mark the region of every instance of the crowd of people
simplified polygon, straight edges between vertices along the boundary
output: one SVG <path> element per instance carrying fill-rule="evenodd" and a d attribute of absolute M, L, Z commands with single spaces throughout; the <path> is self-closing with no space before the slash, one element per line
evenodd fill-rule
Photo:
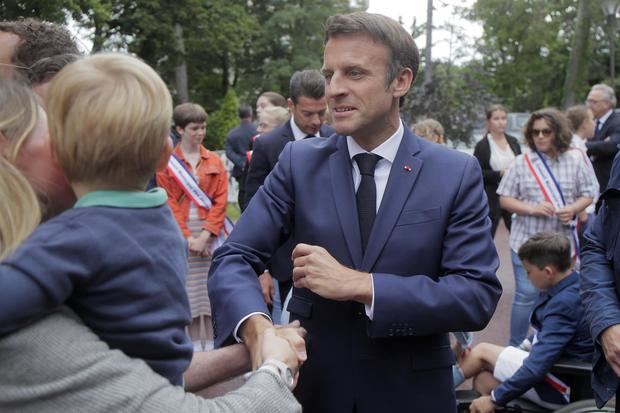
<path fill-rule="evenodd" d="M 189 101 L 174 106 L 169 90 L 156 71 L 137 58 L 119 52 L 82 56 L 65 26 L 30 19 L 0 23 L 0 372 L 0 411 L 69 411 L 87 402 L 90 411 L 329 412 L 399 411 L 415 405 L 415 412 L 455 412 L 455 387 L 471 377 L 479 394 L 469 411 L 487 413 L 521 396 L 551 410 L 570 403 L 565 377 L 549 373 L 554 363 L 563 357 L 593 365 L 593 392 L 600 407 L 615 395 L 620 385 L 620 187 L 620 120 L 613 88 L 603 84 L 593 85 L 584 104 L 566 109 L 544 108 L 532 112 L 524 127 L 522 141 L 506 133 L 508 109 L 498 103 L 487 107 L 485 133 L 471 156 L 447 147 L 444 127 L 428 116 L 407 127 L 401 119 L 400 106 L 418 73 L 419 54 L 414 41 L 398 22 L 377 14 L 360 12 L 329 17 L 325 25 L 324 67 L 292 73 L 287 97 L 268 90 L 257 97 L 255 108 L 239 105 L 239 124 L 226 137 L 226 153 L 239 188 L 238 203 L 242 213 L 233 231 L 226 217 L 229 172 L 217 154 L 203 145 L 209 118 L 203 106 Z M 481 331 L 493 316 L 503 289 L 496 275 L 500 263 L 493 239 L 502 220 L 507 230 L 515 283 L 508 343 L 481 343 L 469 349 L 450 341 L 449 331 Z M 244 373 L 248 379 L 238 390 L 208 401 L 193 394 L 212 384 Z"/>

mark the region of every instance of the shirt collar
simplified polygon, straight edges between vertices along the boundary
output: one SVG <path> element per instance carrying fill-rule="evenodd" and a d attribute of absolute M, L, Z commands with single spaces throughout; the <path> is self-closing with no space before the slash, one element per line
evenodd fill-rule
<path fill-rule="evenodd" d="M 611 115 L 613 112 L 613 110 L 611 109 L 602 116 L 598 119 L 596 120 L 600 121 L 600 123 L 601 127 Z"/>
<path fill-rule="evenodd" d="M 294 137 L 295 141 L 298 141 L 304 139 L 308 134 L 304 133 L 297 125 L 294 120 L 294 116 L 291 116 L 290 120 L 290 124 Z"/>
<path fill-rule="evenodd" d="M 380 156 L 391 163 L 393 163 L 404 134 L 404 128 L 402 122 L 399 122 L 399 127 L 393 135 L 380 145 L 370 152 Z M 360 153 L 367 153 L 351 136 L 347 136 L 347 146 L 351 160 L 356 155 Z"/>
<path fill-rule="evenodd" d="M 164 205 L 167 201 L 167 194 L 165 190 L 161 188 L 154 188 L 147 192 L 131 191 L 96 191 L 88 193 L 79 199 L 74 206 L 74 208 L 94 207 L 97 206 L 134 209 L 158 207 Z"/>

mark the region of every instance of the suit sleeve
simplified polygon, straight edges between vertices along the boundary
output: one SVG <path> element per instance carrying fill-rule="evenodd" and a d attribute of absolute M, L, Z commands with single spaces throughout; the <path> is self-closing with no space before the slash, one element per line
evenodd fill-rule
<path fill-rule="evenodd" d="M 233 341 L 232 334 L 239 321 L 251 313 L 269 313 L 262 296 L 257 276 L 265 271 L 265 265 L 280 246 L 288 239 L 294 206 L 293 195 L 294 191 L 291 175 L 291 145 L 287 144 L 278 163 L 262 187 L 256 192 L 252 206 L 244 211 L 227 241 L 215 251 L 209 273 L 209 293 L 214 317 L 215 345 L 219 346 Z"/>
<path fill-rule="evenodd" d="M 620 143 L 620 117 L 614 117 L 613 122 L 610 126 L 607 135 L 603 140 L 590 140 L 586 142 L 587 154 L 594 157 L 613 157 L 618 151 L 618 146 Z"/>
<path fill-rule="evenodd" d="M 245 209 L 260 187 L 264 182 L 267 176 L 271 171 L 270 165 L 268 159 L 266 149 L 263 140 L 259 137 L 254 141 L 252 155 L 249 165 L 245 188 L 245 196 L 243 201 L 243 211 Z"/>
<path fill-rule="evenodd" d="M 611 260 L 606 251 L 610 250 L 608 243 L 613 239 L 617 242 L 619 227 L 618 218 L 615 219 L 615 229 L 611 223 L 605 223 L 605 210 L 608 206 L 604 203 L 596 216 L 592 225 L 584 235 L 584 243 L 581 253 L 581 295 L 593 339 L 597 344 L 601 333 L 609 327 L 620 323 L 620 304 L 616 290 L 616 283 Z M 606 230 L 608 235 L 606 238 Z"/>
<path fill-rule="evenodd" d="M 493 314 L 502 291 L 501 285 L 496 276 L 499 260 L 492 240 L 488 216 L 488 206 L 484 195 L 479 165 L 475 158 L 469 157 L 460 171 L 453 171 L 461 179 L 449 213 L 447 226 L 443 235 L 440 275 L 410 274 L 406 276 L 383 273 L 373 273 L 375 306 L 373 320 L 368 323 L 368 334 L 372 337 L 388 337 L 393 335 L 395 329 L 411 330 L 413 335 L 427 335 L 452 331 L 478 331 L 485 327 Z"/>

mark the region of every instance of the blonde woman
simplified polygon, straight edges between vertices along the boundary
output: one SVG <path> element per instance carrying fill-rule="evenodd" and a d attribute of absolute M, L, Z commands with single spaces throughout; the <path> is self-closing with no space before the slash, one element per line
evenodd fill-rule
<path fill-rule="evenodd" d="M 415 134 L 432 142 L 440 144 L 445 144 L 444 136 L 445 132 L 443 126 L 436 120 L 431 118 L 427 118 L 413 125 L 411 129 Z"/>

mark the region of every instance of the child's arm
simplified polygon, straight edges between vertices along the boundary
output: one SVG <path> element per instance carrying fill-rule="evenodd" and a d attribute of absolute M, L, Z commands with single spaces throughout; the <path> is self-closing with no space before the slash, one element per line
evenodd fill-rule
<path fill-rule="evenodd" d="M 555 303 L 554 307 L 541 321 L 542 327 L 537 335 L 537 343 L 533 345 L 529 355 L 514 375 L 494 389 L 493 394 L 498 405 L 504 405 L 508 402 L 518 397 L 543 379 L 545 374 L 549 372 L 554 363 L 560 358 L 564 348 L 574 335 L 577 327 L 581 309 L 581 305 L 570 306 L 563 303 Z"/>
<path fill-rule="evenodd" d="M 67 300 L 77 285 L 91 275 L 91 269 L 98 264 L 88 257 L 90 233 L 87 228 L 76 227 L 70 223 L 61 223 L 54 220 L 39 226 L 31 235 L 15 252 L 0 263 L 0 337 L 22 328 L 30 322 L 44 315 Z"/>

